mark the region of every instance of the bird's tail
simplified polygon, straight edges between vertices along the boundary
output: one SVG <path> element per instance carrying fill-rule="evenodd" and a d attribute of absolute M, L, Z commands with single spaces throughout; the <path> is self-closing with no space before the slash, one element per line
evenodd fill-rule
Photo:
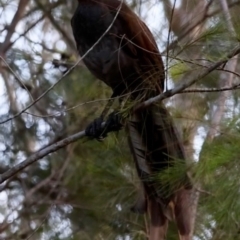
<path fill-rule="evenodd" d="M 142 182 L 143 188 L 143 193 L 141 198 L 133 208 L 134 211 L 140 213 L 147 209 L 150 216 L 151 222 L 149 237 L 149 240 L 159 240 L 165 239 L 166 229 L 167 231 L 168 220 L 176 219 L 180 236 L 190 235 L 190 219 L 189 202 L 191 187 L 187 174 L 183 177 L 182 185 L 178 185 L 174 189 L 156 178 L 164 170 L 168 169 L 178 161 L 185 160 L 184 151 L 171 117 L 165 106 L 161 103 L 158 103 L 148 108 L 132 114 L 127 123 L 127 128 L 129 139 L 129 143 L 135 162 L 138 174 Z M 185 240 L 189 238 L 181 238 Z"/>

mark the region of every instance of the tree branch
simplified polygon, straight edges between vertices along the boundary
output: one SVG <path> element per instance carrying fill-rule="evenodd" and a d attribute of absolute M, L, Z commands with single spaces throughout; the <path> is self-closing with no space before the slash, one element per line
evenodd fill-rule
<path fill-rule="evenodd" d="M 8 28 L 7 34 L 3 43 L 1 44 L 0 49 L 0 55 L 4 55 L 7 51 L 11 45 L 11 43 L 10 41 L 15 31 L 15 29 L 18 23 L 21 19 L 24 13 L 25 8 L 27 5 L 29 1 L 30 0 L 20 0 L 18 6 L 18 8 L 13 18 L 11 23 Z"/>
<path fill-rule="evenodd" d="M 21 79 L 21 77 L 17 75 L 7 62 L 0 54 L 0 59 L 3 61 L 6 66 L 10 71 L 13 75 L 19 84 L 20 86 L 21 87 L 28 93 L 32 101 L 34 101 L 34 100 L 30 91 L 29 87 L 27 87 Z"/>
<path fill-rule="evenodd" d="M 56 143 L 46 147 L 39 151 L 33 154 L 28 158 L 22 162 L 16 165 L 4 173 L 0 175 L 0 183 L 2 183 L 6 180 L 25 168 L 38 160 L 46 156 L 51 153 L 56 151 L 76 141 L 85 136 L 85 131 L 80 131 L 82 132 L 77 133 L 66 138 L 57 142 Z"/>
<path fill-rule="evenodd" d="M 0 183 L 2 183 L 6 180 L 10 178 L 17 173 L 38 160 L 57 150 L 66 146 L 76 141 L 85 136 L 85 131 L 80 131 L 82 132 L 77 133 L 57 142 L 49 146 L 48 146 L 33 154 L 28 158 L 22 162 L 16 165 L 7 171 L 0 175 Z M 233 50 L 230 54 L 228 54 L 226 58 L 217 62 L 207 69 L 206 69 L 195 78 L 185 83 L 179 85 L 172 89 L 167 91 L 140 104 L 133 110 L 136 111 L 148 107 L 152 104 L 156 102 L 172 96 L 182 91 L 188 87 L 195 83 L 213 71 L 221 65 L 226 63 L 229 59 L 240 53 L 240 46 L 239 46 Z M 104 127 L 104 122 L 102 126 Z"/>
<path fill-rule="evenodd" d="M 145 108 L 156 102 L 172 96 L 184 90 L 197 82 L 222 65 L 222 64 L 226 64 L 228 61 L 230 59 L 240 53 L 240 46 L 237 46 L 236 48 L 232 50 L 232 52 L 227 55 L 227 57 L 213 64 L 209 68 L 204 70 L 198 74 L 197 75 L 196 77 L 191 80 L 187 82 L 181 83 L 183 84 L 178 84 L 175 88 L 168 90 L 163 93 L 144 102 L 138 105 L 135 109 L 136 110 L 141 110 L 139 109 Z"/>
<path fill-rule="evenodd" d="M 211 127 L 208 133 L 205 141 L 207 142 L 211 142 L 219 131 L 220 127 L 220 124 L 224 115 L 226 101 L 230 95 L 230 92 L 222 92 L 219 96 L 217 103 L 217 107 L 214 113 L 211 123 Z M 233 81 L 234 75 L 230 72 L 235 72 L 237 66 L 237 62 L 238 60 L 236 55 L 232 60 L 233 61 L 229 62 L 226 66 L 226 69 L 231 71 L 225 74 L 223 72 L 220 77 L 220 86 L 224 88 L 231 87 Z M 226 23 L 230 33 L 233 37 L 237 37 L 234 29 L 233 24 L 231 21 L 231 16 L 229 10 L 228 5 L 226 0 L 220 0 L 220 3 L 222 8 Z"/>
<path fill-rule="evenodd" d="M 220 8 L 211 12 L 208 13 L 208 9 L 211 4 L 212 1 L 211 0 L 208 4 L 206 9 L 207 11 L 201 19 L 195 24 L 189 28 L 188 28 L 184 31 L 183 32 L 177 39 L 172 42 L 173 43 L 168 44 L 167 48 L 160 54 L 164 54 L 170 50 L 174 49 L 177 46 L 178 42 L 185 38 L 185 37 L 193 31 L 195 27 L 196 27 L 202 23 L 208 18 L 212 17 L 222 12 L 222 8 Z M 228 7 L 230 8 L 240 4 L 240 1 L 230 3 Z"/>

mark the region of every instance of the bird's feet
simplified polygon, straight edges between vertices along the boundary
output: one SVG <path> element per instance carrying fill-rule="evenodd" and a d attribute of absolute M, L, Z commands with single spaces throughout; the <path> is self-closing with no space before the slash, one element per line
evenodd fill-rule
<path fill-rule="evenodd" d="M 108 116 L 105 126 L 106 131 L 109 132 L 118 131 L 122 129 L 123 127 L 123 119 L 120 113 L 116 111 L 113 112 Z"/>
<path fill-rule="evenodd" d="M 88 125 L 86 129 L 85 130 L 85 135 L 89 137 L 95 138 L 100 141 L 107 136 L 106 132 L 104 131 L 103 122 L 103 117 L 99 117 L 99 118 L 94 119 L 94 121 Z"/>
<path fill-rule="evenodd" d="M 104 139 L 107 135 L 110 132 L 114 131 L 118 131 L 122 129 L 122 127 L 123 127 L 121 114 L 118 113 L 120 112 L 112 112 L 108 117 L 104 125 L 103 117 L 100 117 L 96 119 L 91 123 L 89 124 L 85 130 L 85 132 L 86 136 L 90 137 L 95 138 L 100 141 Z"/>

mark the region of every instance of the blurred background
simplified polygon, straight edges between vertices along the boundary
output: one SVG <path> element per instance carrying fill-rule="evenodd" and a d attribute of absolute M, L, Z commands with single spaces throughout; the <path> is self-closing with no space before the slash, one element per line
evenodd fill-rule
<path fill-rule="evenodd" d="M 70 20 L 78 1 L 56 0 L 0 0 L 0 170 L 1 174 L 39 150 L 85 128 L 94 118 L 98 117 L 111 94 L 111 90 L 91 75 L 81 61 L 77 67 L 63 78 L 63 73 L 77 61 L 78 57 L 70 26 Z M 3 183 L 0 189 L 0 239 L 72 240 L 76 239 L 87 240 L 115 240 L 148 239 L 148 217 L 144 215 L 136 215 L 129 210 L 136 199 L 139 183 L 124 131 L 115 134 L 110 134 L 102 143 L 84 138 L 39 160 Z M 240 72 L 239 55 L 209 74 L 192 87 L 193 93 L 182 93 L 164 101 L 170 110 L 181 135 L 187 155 L 188 170 L 196 187 L 194 198 L 195 206 L 193 217 L 195 224 L 194 239 L 205 240 L 231 240 L 240 239 L 240 192 L 239 163 L 240 153 L 239 90 L 217 91 L 240 83 Z M 213 63 L 222 59 L 240 44 L 240 0 L 128 0 L 128 4 L 147 24 L 153 32 L 163 56 L 167 75 L 167 89 L 193 78 Z M 30 108 L 22 113 L 17 114 L 53 85 L 57 84 Z M 169 181 L 176 181 L 182 169 L 179 165 L 179 171 L 175 169 L 168 171 Z M 175 225 L 171 224 L 167 239 L 172 240 L 177 239 Z"/>

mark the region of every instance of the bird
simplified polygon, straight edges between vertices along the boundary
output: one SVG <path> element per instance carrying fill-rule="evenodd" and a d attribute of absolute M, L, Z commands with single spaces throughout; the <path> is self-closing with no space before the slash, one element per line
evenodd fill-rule
<path fill-rule="evenodd" d="M 147 213 L 150 217 L 148 240 L 162 240 L 166 239 L 168 224 L 169 220 L 175 220 L 180 240 L 190 240 L 193 229 L 191 213 L 191 201 L 192 185 L 187 173 L 184 175 L 182 183 L 173 189 L 168 185 L 155 178 L 178 160 L 185 160 L 184 150 L 171 116 L 162 102 L 155 103 L 148 107 L 134 112 L 131 107 L 159 94 L 164 91 L 165 72 L 162 58 L 153 35 L 147 26 L 123 0 L 78 0 L 77 7 L 71 19 L 71 24 L 73 35 L 79 55 L 83 56 L 83 62 L 92 74 L 111 88 L 113 92 L 111 98 L 119 97 L 119 105 L 121 109 L 131 109 L 122 118 L 121 111 L 110 114 L 107 118 L 107 125 L 111 130 L 116 129 L 122 124 L 128 136 L 128 141 L 133 157 L 138 175 L 142 183 L 142 187 L 139 198 L 131 209 L 136 213 Z M 105 134 L 101 124 L 109 111 L 112 101 L 109 101 L 100 117 L 94 120 L 86 129 L 86 136 L 98 138 Z M 115 123 L 120 121 L 125 122 L 120 124 Z"/>

